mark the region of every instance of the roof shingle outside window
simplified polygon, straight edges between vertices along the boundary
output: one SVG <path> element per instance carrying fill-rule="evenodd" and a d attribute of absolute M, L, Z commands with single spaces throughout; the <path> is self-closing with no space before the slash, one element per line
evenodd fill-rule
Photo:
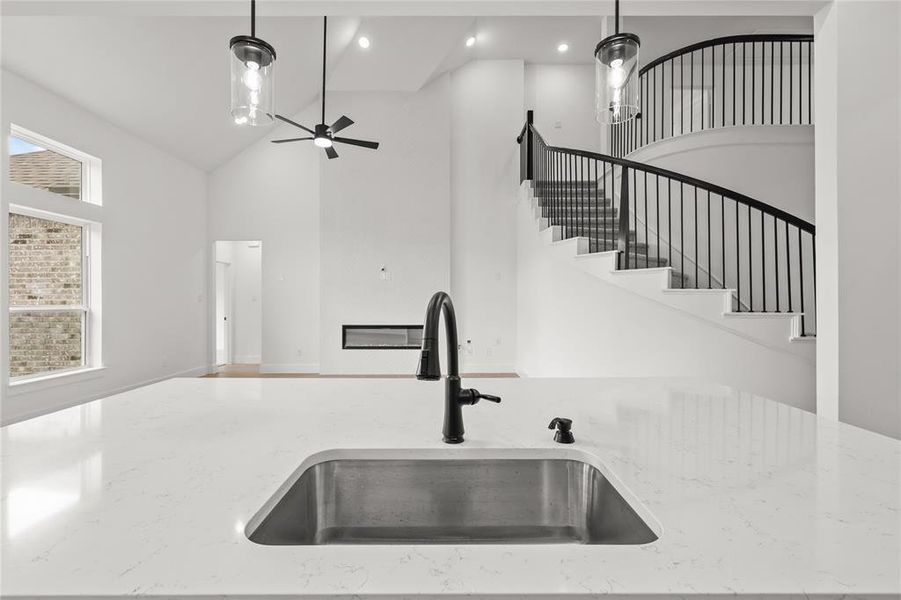
<path fill-rule="evenodd" d="M 48 191 L 78 200 L 81 196 L 82 170 L 82 163 L 75 159 L 47 150 L 10 155 L 10 181 L 31 187 Z"/>

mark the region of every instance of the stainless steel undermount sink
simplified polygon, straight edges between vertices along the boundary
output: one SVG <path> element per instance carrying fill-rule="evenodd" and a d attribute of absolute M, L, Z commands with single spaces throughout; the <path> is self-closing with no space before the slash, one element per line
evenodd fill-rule
<path fill-rule="evenodd" d="M 657 540 L 656 534 L 596 467 L 574 458 L 361 458 L 353 457 L 319 461 L 294 475 L 257 514 L 245 530 L 251 542 L 268 545 L 395 544 L 642 544 Z"/>

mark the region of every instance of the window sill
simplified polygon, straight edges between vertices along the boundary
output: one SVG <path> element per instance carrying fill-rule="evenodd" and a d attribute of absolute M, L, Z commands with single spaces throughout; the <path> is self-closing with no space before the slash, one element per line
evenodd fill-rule
<path fill-rule="evenodd" d="M 106 367 L 101 366 L 97 367 L 88 367 L 58 372 L 12 381 L 8 385 L 8 396 L 14 396 L 68 384 L 95 379 L 102 377 Z"/>

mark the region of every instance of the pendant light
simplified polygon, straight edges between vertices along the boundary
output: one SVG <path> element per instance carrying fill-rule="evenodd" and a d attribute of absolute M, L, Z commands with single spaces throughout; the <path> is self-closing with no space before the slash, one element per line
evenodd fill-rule
<path fill-rule="evenodd" d="M 265 125 L 273 122 L 275 113 L 274 98 L 274 66 L 277 54 L 271 45 L 255 36 L 255 0 L 251 0 L 251 32 L 249 36 L 244 35 L 233 37 L 230 41 L 229 49 L 231 80 L 231 115 L 237 125 Z"/>
<path fill-rule="evenodd" d="M 636 34 L 619 32 L 619 0 L 615 0 L 615 33 L 599 42 L 594 53 L 596 69 L 596 113 L 597 121 L 602 124 L 611 124 L 624 123 L 637 115 L 639 109 L 638 68 L 640 41 Z"/>

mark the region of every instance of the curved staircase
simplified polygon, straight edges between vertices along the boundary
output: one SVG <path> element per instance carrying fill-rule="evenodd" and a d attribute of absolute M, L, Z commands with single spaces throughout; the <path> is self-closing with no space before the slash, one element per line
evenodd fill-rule
<path fill-rule="evenodd" d="M 534 126 L 531 110 L 519 136 L 523 206 L 539 234 L 556 255 L 578 269 L 624 289 L 768 347 L 814 360 L 816 324 L 815 297 L 815 225 L 762 201 L 709 182 L 647 164 L 629 160 L 621 156 L 656 140 L 707 127 L 811 123 L 812 36 L 780 35 L 725 37 L 676 50 L 641 70 L 642 118 L 610 129 L 613 156 L 548 144 Z M 688 98 L 712 83 L 709 95 L 702 98 L 699 124 L 695 126 L 693 103 L 683 110 L 675 98 L 677 86 L 686 87 Z M 699 52 L 702 74 L 705 56 L 711 57 L 706 78 L 695 78 L 693 65 Z M 666 82 L 668 70 L 670 91 L 657 97 L 656 77 Z M 688 79 L 680 76 L 687 66 Z"/>

